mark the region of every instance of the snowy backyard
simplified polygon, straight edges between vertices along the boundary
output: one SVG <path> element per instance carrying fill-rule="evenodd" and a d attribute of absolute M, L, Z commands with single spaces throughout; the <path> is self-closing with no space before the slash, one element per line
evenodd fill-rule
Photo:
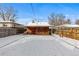
<path fill-rule="evenodd" d="M 71 55 L 75 56 L 79 56 L 79 43 L 78 45 L 79 41 L 73 39 L 62 37 L 64 38 L 62 38 L 57 35 L 25 35 L 19 34 L 21 35 L 16 35 L 3 38 L 0 38 L 0 56 L 73 56 Z"/>

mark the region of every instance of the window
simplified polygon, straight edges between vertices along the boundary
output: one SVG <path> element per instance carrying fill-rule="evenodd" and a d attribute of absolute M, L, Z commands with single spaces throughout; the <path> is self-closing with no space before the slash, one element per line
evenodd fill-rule
<path fill-rule="evenodd" d="M 7 27 L 7 24 L 3 24 L 3 27 Z"/>

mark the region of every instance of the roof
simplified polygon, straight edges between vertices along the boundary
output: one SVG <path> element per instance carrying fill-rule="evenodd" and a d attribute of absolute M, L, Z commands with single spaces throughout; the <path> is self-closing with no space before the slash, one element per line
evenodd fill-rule
<path fill-rule="evenodd" d="M 0 23 L 6 23 L 4 22 L 12 23 L 12 21 L 0 21 Z"/>
<path fill-rule="evenodd" d="M 75 27 L 79 27 L 79 25 L 75 24 L 63 24 L 65 25 L 55 26 L 58 27 L 70 27 L 74 28 Z"/>
<path fill-rule="evenodd" d="M 30 22 L 25 26 L 52 26 L 47 22 L 36 22 L 32 23 L 34 22 Z"/>
<path fill-rule="evenodd" d="M 9 23 L 17 25 L 15 27 L 23 28 L 22 27 L 24 28 L 25 26 L 21 24 L 11 21 L 0 21 L 1 25 L 3 23 Z"/>

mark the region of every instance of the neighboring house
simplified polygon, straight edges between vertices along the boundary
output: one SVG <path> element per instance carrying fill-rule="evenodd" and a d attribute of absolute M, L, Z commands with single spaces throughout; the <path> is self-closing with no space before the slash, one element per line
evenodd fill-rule
<path fill-rule="evenodd" d="M 71 38 L 75 39 L 78 39 L 79 41 L 79 25 L 66 24 L 63 25 L 57 26 L 56 25 L 56 30 L 57 28 L 56 34 L 60 34 L 58 35 Z"/>
<path fill-rule="evenodd" d="M 13 27 L 11 28 L 15 27 L 22 28 L 25 26 L 23 25 L 15 22 L 9 21 L 0 21 L 0 27 L 11 27 L 9 28 Z"/>
<path fill-rule="evenodd" d="M 24 33 L 28 34 L 39 35 L 47 35 L 51 34 L 50 27 L 52 26 L 47 23 L 49 22 L 30 22 L 26 25 L 27 29 L 26 27 L 26 32 Z"/>
<path fill-rule="evenodd" d="M 0 37 L 3 37 L 13 35 L 17 34 L 24 33 L 25 27 L 24 25 L 16 23 L 17 22 L 7 21 L 0 21 Z"/>

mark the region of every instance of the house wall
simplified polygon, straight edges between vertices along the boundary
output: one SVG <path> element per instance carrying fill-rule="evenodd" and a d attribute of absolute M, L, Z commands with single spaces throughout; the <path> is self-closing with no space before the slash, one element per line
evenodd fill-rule
<path fill-rule="evenodd" d="M 4 27 L 4 25 L 7 25 L 5 27 L 17 27 L 21 28 L 25 26 L 22 25 L 17 23 L 7 22 L 0 22 L 0 27 Z"/>
<path fill-rule="evenodd" d="M 11 23 L 4 23 L 0 23 L 0 27 L 4 27 L 4 24 L 7 26 L 5 27 L 13 27 L 13 24 Z"/>
<path fill-rule="evenodd" d="M 29 34 L 42 35 L 49 35 L 49 27 L 27 27 L 27 31 L 25 31 Z"/>

